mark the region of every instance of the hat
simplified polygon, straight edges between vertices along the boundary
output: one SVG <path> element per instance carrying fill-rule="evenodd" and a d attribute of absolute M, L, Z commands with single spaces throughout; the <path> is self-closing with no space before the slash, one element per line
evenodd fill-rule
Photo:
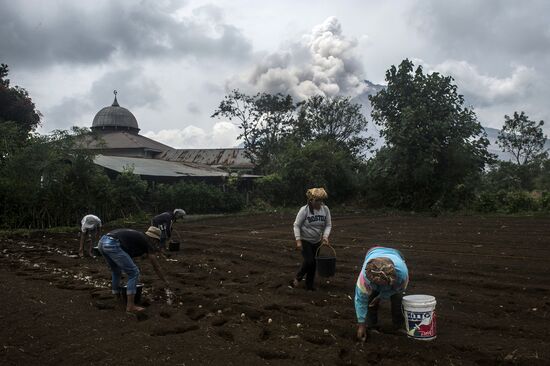
<path fill-rule="evenodd" d="M 161 232 L 162 231 L 158 228 L 153 226 L 150 226 L 146 232 L 144 233 L 148 236 L 154 239 L 160 240 Z"/>
<path fill-rule="evenodd" d="M 396 282 L 397 278 L 395 267 L 392 261 L 388 258 L 383 257 L 374 258 L 369 260 L 365 269 L 365 274 L 367 278 L 371 281 L 375 283 L 385 282 L 389 285 L 392 285 Z"/>
<path fill-rule="evenodd" d="M 310 200 L 325 200 L 328 196 L 324 188 L 312 188 L 307 190 L 306 195 L 307 199 Z"/>
<path fill-rule="evenodd" d="M 180 218 L 186 215 L 186 212 L 182 209 L 177 208 L 177 209 L 174 210 L 173 213 L 176 218 Z"/>

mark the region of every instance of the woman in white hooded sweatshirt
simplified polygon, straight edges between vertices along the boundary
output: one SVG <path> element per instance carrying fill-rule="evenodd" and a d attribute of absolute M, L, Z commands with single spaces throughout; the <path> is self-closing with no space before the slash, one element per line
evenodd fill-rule
<path fill-rule="evenodd" d="M 331 229 L 331 216 L 329 208 L 324 203 L 328 193 L 322 188 L 312 188 L 305 193 L 308 201 L 306 205 L 300 208 L 293 226 L 297 249 L 302 251 L 303 263 L 292 283 L 292 287 L 297 287 L 305 275 L 306 290 L 314 290 L 314 281 L 316 269 L 315 255 L 322 242 L 328 244 L 329 237 Z"/>

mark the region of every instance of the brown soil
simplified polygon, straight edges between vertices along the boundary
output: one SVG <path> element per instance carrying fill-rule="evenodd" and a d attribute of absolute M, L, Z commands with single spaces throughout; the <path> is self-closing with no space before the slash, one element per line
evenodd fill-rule
<path fill-rule="evenodd" d="M 293 289 L 288 286 L 302 258 L 295 250 L 291 230 L 292 216 L 275 214 L 217 218 L 176 224 L 183 241 L 181 250 L 162 263 L 172 284 L 177 299 L 169 306 L 163 287 L 147 261 L 140 261 L 144 293 L 145 316 L 128 316 L 110 293 L 110 273 L 102 258 L 74 258 L 78 247 L 78 235 L 43 235 L 0 239 L 0 365 L 302 365 L 366 365 L 496 365 L 507 364 L 550 365 L 550 226 L 547 219 L 462 217 L 433 218 L 421 217 L 339 216 L 334 219 L 332 240 L 337 252 L 337 275 L 329 280 L 317 278 L 317 292 L 307 292 L 302 288 Z M 366 344 L 356 342 L 353 297 L 355 280 L 367 249 L 375 245 L 393 246 L 403 251 L 412 275 L 408 293 L 432 294 L 437 298 L 438 338 L 431 342 L 416 341 L 389 332 L 389 307 L 384 302 L 380 312 L 383 332 L 371 335 Z"/>

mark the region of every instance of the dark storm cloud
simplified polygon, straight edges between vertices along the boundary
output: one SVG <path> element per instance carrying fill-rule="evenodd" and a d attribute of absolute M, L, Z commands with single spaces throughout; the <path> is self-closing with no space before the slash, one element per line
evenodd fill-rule
<path fill-rule="evenodd" d="M 411 18 L 421 31 L 434 41 L 434 46 L 444 49 L 447 56 L 459 59 L 467 56 L 478 61 L 487 60 L 500 60 L 501 64 L 508 65 L 508 60 L 502 56 L 518 58 L 531 59 L 542 57 L 548 60 L 550 47 L 550 23 L 548 19 L 550 12 L 550 2 L 544 0 L 523 2 L 510 0 L 486 0 L 482 1 L 474 0 L 455 2 L 431 0 L 419 3 Z"/>
<path fill-rule="evenodd" d="M 58 63 L 81 64 L 93 64 L 110 60 L 114 56 L 152 58 L 176 58 L 188 56 L 205 57 L 218 57 L 230 60 L 246 58 L 251 49 L 250 43 L 237 28 L 224 22 L 222 10 L 212 7 L 204 7 L 194 12 L 193 16 L 177 18 L 173 15 L 182 2 L 158 2 L 154 1 L 128 2 L 101 1 L 93 2 L 82 2 L 68 1 L 56 2 L 0 0 L 0 59 L 4 62 L 21 66 L 42 67 Z"/>
<path fill-rule="evenodd" d="M 93 104 L 88 100 L 77 97 L 66 97 L 58 104 L 44 111 L 43 122 L 43 126 L 49 131 L 56 129 L 65 129 L 75 125 L 90 127 L 92 121 L 87 121 L 81 120 L 86 113 L 92 113 L 93 109 Z"/>
<path fill-rule="evenodd" d="M 522 110 L 535 119 L 550 120 L 550 109 L 546 98 L 550 93 L 550 23 L 547 18 L 550 13 L 550 2 L 541 0 L 537 1 L 488 0 L 482 1 L 468 0 L 457 2 L 430 0 L 418 3 L 409 18 L 430 45 L 433 54 L 431 58 L 423 60 L 430 64 L 428 68 L 454 77 L 461 93 L 465 95 L 467 102 L 475 107 L 484 123 L 496 128 L 501 128 L 504 114 L 511 114 L 516 110 Z"/>
<path fill-rule="evenodd" d="M 155 81 L 144 76 L 143 68 L 133 67 L 121 70 L 108 72 L 93 83 L 90 89 L 86 94 L 73 96 L 64 98 L 61 102 L 44 112 L 44 122 L 48 129 L 65 128 L 72 125 L 91 126 L 93 116 L 102 108 L 112 104 L 114 97 L 113 90 L 117 90 L 117 98 L 120 105 L 130 110 L 141 108 L 156 109 L 161 101 L 161 89 Z M 90 116 L 90 120 L 80 120 L 86 115 Z"/>
<path fill-rule="evenodd" d="M 161 89 L 155 81 L 145 76 L 142 67 L 134 67 L 126 69 L 113 71 L 107 73 L 93 83 L 89 95 L 95 106 L 103 106 L 110 105 L 113 100 L 113 90 L 117 90 L 118 94 L 117 98 L 120 105 L 128 109 L 142 107 L 155 108 L 161 99 Z"/>

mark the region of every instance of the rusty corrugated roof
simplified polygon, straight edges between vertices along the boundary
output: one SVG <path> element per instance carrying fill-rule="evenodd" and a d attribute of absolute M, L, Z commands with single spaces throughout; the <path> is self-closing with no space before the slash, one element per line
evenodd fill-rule
<path fill-rule="evenodd" d="M 227 149 L 174 149 L 168 150 L 162 153 L 159 158 L 169 161 L 189 162 L 208 165 L 218 167 L 245 168 L 250 169 L 255 167 L 250 160 L 244 154 L 245 149 L 241 148 L 229 148 Z"/>
<path fill-rule="evenodd" d="M 203 165 L 154 159 L 114 156 L 100 155 L 96 155 L 94 159 L 94 163 L 108 169 L 118 172 L 122 172 L 126 169 L 131 168 L 134 174 L 145 176 L 168 177 L 224 177 L 229 175 L 226 171 Z"/>

